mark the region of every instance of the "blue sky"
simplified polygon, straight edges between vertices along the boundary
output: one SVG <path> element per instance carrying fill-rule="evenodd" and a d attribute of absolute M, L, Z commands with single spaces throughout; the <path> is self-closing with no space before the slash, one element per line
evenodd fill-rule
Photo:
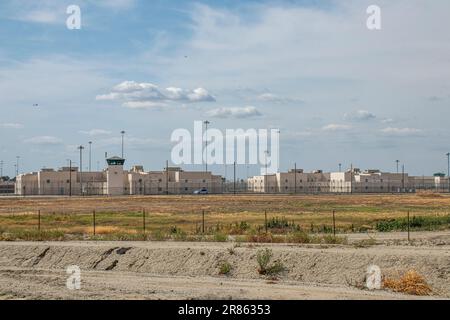
<path fill-rule="evenodd" d="M 0 2 L 0 160 L 4 161 L 4 173 L 13 175 L 16 155 L 20 156 L 20 171 L 34 171 L 44 167 L 64 166 L 68 158 L 78 161 L 76 146 L 93 140 L 93 168 L 104 166 L 104 153 L 120 154 L 120 130 L 127 130 L 126 146 L 127 164 L 143 164 L 148 171 L 162 169 L 171 149 L 170 134 L 177 128 L 193 129 L 193 121 L 208 119 L 216 129 L 281 128 L 281 169 L 286 170 L 294 164 L 305 169 L 337 170 L 338 164 L 394 171 L 396 158 L 401 160 L 412 174 L 423 175 L 446 170 L 445 153 L 449 152 L 450 84 L 450 4 L 447 0 L 343 1 L 196 1 L 93 0 L 45 1 L 5 0 Z M 163 101 L 148 96 L 148 89 L 133 97 L 117 93 L 117 85 L 124 84 L 152 84 L 169 98 Z M 375 2 L 382 8 L 382 31 L 369 31 L 366 27 L 366 8 Z M 82 30 L 66 29 L 66 7 L 72 4 L 80 5 L 82 15 Z M 251 175 L 259 172 L 259 167 L 250 167 Z M 212 166 L 217 173 L 222 173 L 224 168 Z M 238 174 L 245 175 L 247 170 L 241 166 Z"/>

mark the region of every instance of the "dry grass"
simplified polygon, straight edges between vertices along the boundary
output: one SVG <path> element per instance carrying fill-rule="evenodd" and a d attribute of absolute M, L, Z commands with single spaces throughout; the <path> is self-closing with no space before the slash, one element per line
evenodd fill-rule
<path fill-rule="evenodd" d="M 47 198 L 43 197 L 25 198 L 0 198 L 0 230 L 32 231 L 37 229 L 37 211 L 41 210 L 41 229 L 46 230 L 62 230 L 70 234 L 92 234 L 92 211 L 96 210 L 97 234 L 101 235 L 137 233 L 142 233 L 142 209 L 146 210 L 146 231 L 152 234 L 170 234 L 173 227 L 187 235 L 197 235 L 201 233 L 202 210 L 205 210 L 205 234 L 241 235 L 253 242 L 276 242 L 280 241 L 305 242 L 308 240 L 291 233 L 300 230 L 309 234 L 329 234 L 332 229 L 332 211 L 336 209 L 336 226 L 338 233 L 364 232 L 375 229 L 378 221 L 405 218 L 407 209 L 413 215 L 424 217 L 444 217 L 449 215 L 450 197 L 446 195 L 430 196 L 426 194 L 408 195 L 241 195 L 177 196 L 133 196 L 127 197 Z M 267 236 L 264 231 L 264 213 L 267 209 L 269 220 L 273 218 L 282 218 L 298 229 L 288 228 L 280 230 L 276 228 L 269 228 Z M 437 226 L 443 230 L 449 226 Z M 283 239 L 274 235 L 285 236 Z"/>
<path fill-rule="evenodd" d="M 432 290 L 425 280 L 423 276 L 422 276 L 414 270 L 410 270 L 401 277 L 397 279 L 388 278 L 384 279 L 383 283 L 383 287 L 389 289 L 393 290 L 395 292 L 403 293 L 413 295 L 422 296 L 426 296 L 431 294 Z"/>

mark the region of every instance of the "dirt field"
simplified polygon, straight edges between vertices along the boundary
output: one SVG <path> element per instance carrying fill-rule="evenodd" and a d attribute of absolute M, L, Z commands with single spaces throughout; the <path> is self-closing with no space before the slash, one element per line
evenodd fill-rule
<path fill-rule="evenodd" d="M 265 209 L 275 213 L 318 213 L 336 210 L 342 213 L 350 212 L 354 214 L 365 213 L 394 213 L 409 210 L 414 212 L 437 213 L 448 212 L 450 207 L 450 196 L 442 194 L 426 194 L 384 195 L 377 194 L 375 195 L 249 195 L 172 196 L 94 197 L 81 198 L 75 197 L 71 198 L 65 197 L 0 197 L 0 214 L 23 213 L 34 213 L 39 209 L 44 212 L 79 213 L 85 213 L 93 210 L 115 212 L 138 211 L 145 209 L 151 213 L 169 213 L 173 214 L 195 212 L 205 210 L 211 213 L 237 213 L 254 212 L 263 213 Z"/>
<path fill-rule="evenodd" d="M 415 195 L 299 195 L 295 196 L 275 195 L 266 195 L 174 196 L 118 197 L 78 198 L 43 197 L 17 198 L 0 198 L 0 229 L 20 231 L 37 230 L 38 211 L 41 212 L 41 230 L 60 230 L 65 233 L 82 234 L 92 234 L 93 211 L 96 210 L 96 224 L 98 233 L 143 233 L 142 211 L 146 212 L 146 231 L 166 233 L 174 229 L 190 234 L 199 233 L 203 210 L 205 213 L 205 232 L 211 234 L 218 231 L 228 234 L 241 234 L 248 229 L 259 231 L 263 227 L 266 212 L 269 219 L 282 219 L 291 226 L 298 226 L 308 232 L 331 232 L 333 209 L 336 213 L 336 227 L 339 233 L 362 232 L 375 229 L 377 222 L 395 219 L 406 219 L 408 210 L 412 218 L 419 217 L 430 219 L 447 219 L 439 224 L 433 223 L 432 228 L 416 226 L 418 230 L 443 230 L 450 229 L 450 196 L 435 194 L 419 194 Z"/>
<path fill-rule="evenodd" d="M 423 275 L 433 291 L 432 295 L 420 299 L 450 298 L 450 246 L 420 247 L 378 246 L 367 248 L 355 248 L 338 246 L 254 245 L 244 245 L 233 248 L 233 244 L 215 243 L 141 242 L 62 242 L 38 243 L 16 242 L 11 243 L 1 242 L 0 247 L 0 299 L 7 299 L 418 299 L 419 297 L 393 293 L 385 290 L 371 291 L 362 288 L 368 266 L 375 264 L 380 267 L 384 276 L 394 276 L 412 269 Z M 286 269 L 274 279 L 258 274 L 257 253 L 262 248 L 271 248 L 274 258 L 282 263 Z M 70 265 L 78 265 L 81 269 L 81 290 L 68 290 L 65 285 L 68 276 L 64 270 Z M 233 267 L 227 276 L 219 275 L 219 265 L 225 260 Z"/>
<path fill-rule="evenodd" d="M 415 195 L 348 195 L 294 196 L 272 195 L 172 196 L 77 198 L 39 197 L 28 198 L 0 197 L 0 239 L 9 240 L 0 242 L 0 299 L 421 299 L 450 298 L 450 197 L 445 195 L 421 194 Z M 372 265 L 380 266 L 383 277 L 398 278 L 411 269 L 422 275 L 432 290 L 431 296 L 421 297 L 393 293 L 387 290 L 370 291 L 364 288 L 367 268 Z M 273 252 L 272 262 L 282 268 L 273 276 L 258 274 L 257 254 L 263 248 L 269 248 Z M 82 269 L 82 290 L 66 289 L 66 267 L 76 265 Z M 408 210 L 412 218 L 410 240 L 405 230 L 405 223 Z M 336 213 L 336 238 L 332 233 L 332 211 Z M 203 210 L 205 214 L 205 230 L 200 230 Z M 396 232 L 379 232 L 380 222 L 383 227 Z M 219 275 L 225 265 L 227 270 L 226 275 Z M 138 241 L 108 241 L 113 239 Z M 267 211 L 268 225 L 264 218 Z"/>

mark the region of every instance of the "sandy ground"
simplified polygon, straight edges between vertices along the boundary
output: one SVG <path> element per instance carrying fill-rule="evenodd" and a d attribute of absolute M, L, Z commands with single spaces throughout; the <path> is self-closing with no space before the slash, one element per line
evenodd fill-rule
<path fill-rule="evenodd" d="M 433 295 L 426 298 L 450 298 L 450 246 L 446 244 L 434 246 L 386 246 L 382 245 L 365 248 L 356 248 L 351 246 L 285 245 L 280 244 L 255 246 L 247 244 L 219 243 L 153 242 L 51 242 L 47 243 L 25 242 L 1 242 L 0 247 L 0 299 L 7 299 L 407 299 L 418 298 L 384 291 L 371 291 L 359 289 L 364 282 L 368 265 L 377 264 L 385 276 L 395 276 L 412 268 L 422 274 L 433 289 Z M 273 249 L 274 259 L 282 262 L 286 270 L 275 280 L 266 278 L 258 274 L 256 256 L 258 250 L 267 247 Z M 65 287 L 68 276 L 65 271 L 68 265 L 78 265 L 81 270 L 81 290 L 70 290 Z M 233 266 L 229 276 L 220 276 L 217 271 L 222 261 L 227 261 Z"/>

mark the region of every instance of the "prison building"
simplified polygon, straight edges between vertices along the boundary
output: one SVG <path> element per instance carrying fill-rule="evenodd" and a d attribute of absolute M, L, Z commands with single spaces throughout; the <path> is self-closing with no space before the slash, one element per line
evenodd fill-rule
<path fill-rule="evenodd" d="M 14 193 L 25 196 L 30 195 L 64 196 L 73 195 L 107 195 L 111 196 L 130 195 L 186 194 L 190 194 L 199 189 L 206 188 L 209 193 L 222 193 L 222 177 L 214 175 L 209 172 L 186 172 L 178 168 L 166 168 L 162 171 L 144 172 L 143 166 L 134 166 L 130 171 L 124 170 L 125 159 L 118 157 L 107 158 L 107 168 L 99 172 L 82 172 L 76 167 L 64 167 L 58 170 L 50 169 L 42 169 L 41 171 L 18 175 Z"/>
<path fill-rule="evenodd" d="M 358 168 L 354 168 L 345 172 L 339 172 L 325 173 L 321 170 L 317 170 L 307 173 L 300 169 L 291 170 L 288 172 L 269 175 L 257 176 L 248 179 L 248 191 L 258 193 L 284 193 L 288 194 L 293 193 L 316 194 L 325 193 L 382 193 L 405 192 L 411 192 L 415 191 L 415 185 L 409 181 L 408 174 L 402 173 L 385 173 L 378 170 L 367 170 L 363 172 Z"/>
<path fill-rule="evenodd" d="M 7 195 L 14 194 L 15 192 L 15 182 L 11 180 L 5 180 L 1 178 L 0 179 L 0 195 Z"/>
<path fill-rule="evenodd" d="M 128 175 L 128 179 L 130 194 L 142 195 L 149 194 L 192 194 L 194 191 L 202 189 L 207 189 L 209 193 L 219 194 L 223 192 L 223 181 L 222 176 L 214 175 L 210 172 L 187 172 L 178 167 L 171 167 L 167 168 L 163 171 L 153 172 L 144 172 L 139 168 L 134 167 Z"/>
<path fill-rule="evenodd" d="M 258 193 L 305 193 L 309 194 L 320 193 L 330 193 L 330 173 L 325 173 L 321 170 L 317 170 L 310 173 L 306 173 L 300 169 L 290 170 L 289 172 L 258 176 L 253 177 L 248 179 L 248 191 Z"/>

